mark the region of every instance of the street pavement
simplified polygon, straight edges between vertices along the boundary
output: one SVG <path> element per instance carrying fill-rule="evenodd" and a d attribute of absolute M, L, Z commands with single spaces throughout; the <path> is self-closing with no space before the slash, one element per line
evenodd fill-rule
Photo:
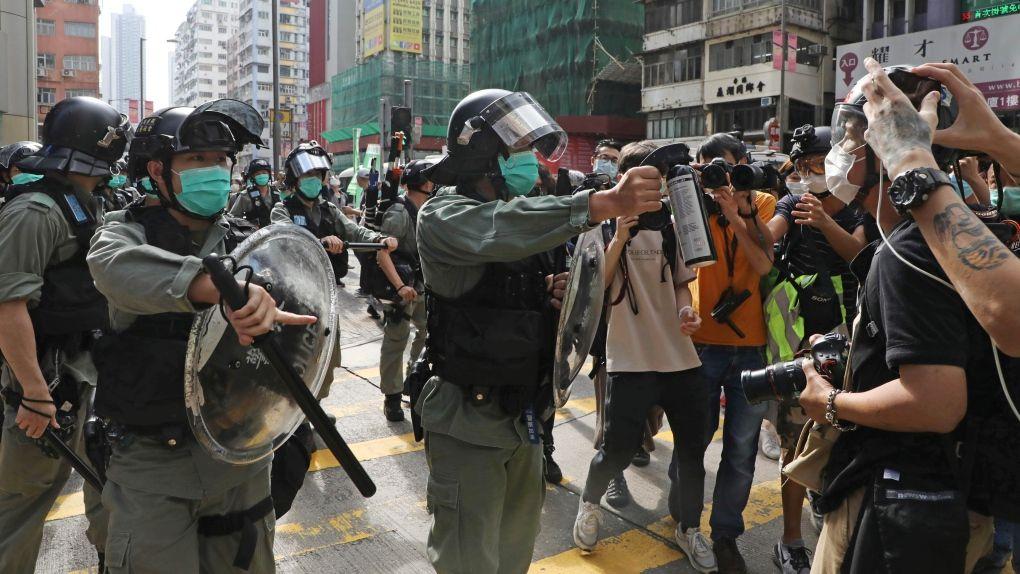
<path fill-rule="evenodd" d="M 279 573 L 380 573 L 395 574 L 432 572 L 424 553 L 430 518 L 425 510 L 426 465 L 422 444 L 414 442 L 410 422 L 390 423 L 383 417 L 378 368 L 380 326 L 366 315 L 366 300 L 354 297 L 357 273 L 353 270 L 340 297 L 342 367 L 324 407 L 338 417 L 337 426 L 378 486 L 378 493 L 369 500 L 361 497 L 320 441 L 309 473 L 291 511 L 277 523 L 274 545 Z M 556 457 L 566 477 L 561 485 L 547 485 L 542 524 L 530 573 L 694 573 L 673 539 L 674 522 L 669 518 L 665 497 L 668 484 L 666 474 L 673 443 L 667 427 L 658 435 L 650 466 L 625 471 L 635 501 L 620 511 L 606 508 L 602 540 L 593 554 L 584 557 L 572 545 L 571 530 L 591 456 L 596 415 L 591 381 L 581 375 L 569 403 L 557 413 L 555 433 Z M 37 571 L 47 573 L 95 572 L 96 557 L 86 540 L 80 478 L 74 475 L 47 520 Z M 772 560 L 772 547 L 781 534 L 782 520 L 777 463 L 758 455 L 753 491 L 744 514 L 747 532 L 737 541 L 753 574 L 777 572 Z M 722 447 L 721 432 L 717 432 L 706 455 L 706 508 L 702 525 L 707 533 L 715 476 Z M 811 548 L 816 538 L 805 507 L 803 530 Z"/>

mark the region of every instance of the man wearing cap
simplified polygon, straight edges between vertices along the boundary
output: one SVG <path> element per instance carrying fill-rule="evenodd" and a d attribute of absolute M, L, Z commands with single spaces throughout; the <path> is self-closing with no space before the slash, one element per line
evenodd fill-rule
<path fill-rule="evenodd" d="M 70 475 L 71 465 L 39 439 L 48 426 L 83 457 L 82 430 L 89 396 L 94 391 L 97 377 L 92 355 L 96 333 L 107 326 L 107 303 L 95 288 L 84 258 L 88 245 L 104 213 L 92 191 L 113 174 L 111 168 L 121 156 L 132 132 L 126 118 L 106 103 L 92 98 L 77 97 L 63 100 L 48 113 L 43 128 L 44 150 L 21 159 L 15 167 L 31 178 L 8 188 L 8 201 L 0 211 L 0 351 L 5 359 L 0 382 L 7 396 L 0 453 L 0 572 L 18 574 L 34 572 L 46 516 Z M 88 540 L 97 548 L 102 570 L 107 524 L 99 493 L 87 484 L 83 487 Z"/>
<path fill-rule="evenodd" d="M 445 573 L 485 572 L 525 573 L 530 565 L 545 492 L 542 471 L 541 421 L 552 406 L 551 375 L 557 308 L 566 280 L 555 281 L 538 255 L 609 218 L 659 209 L 661 176 L 654 167 L 632 169 L 614 189 L 566 196 L 523 197 L 533 189 L 538 167 L 526 161 L 507 161 L 515 154 L 539 152 L 549 160 L 558 160 L 566 145 L 566 134 L 529 94 L 486 89 L 467 96 L 453 110 L 448 131 L 449 152 L 427 175 L 437 185 L 449 185 L 421 207 L 417 230 L 428 312 L 427 357 L 434 371 L 413 407 L 421 414 L 429 473 L 426 508 L 433 518 L 426 553 L 435 570 Z"/>
<path fill-rule="evenodd" d="M 384 413 L 388 421 L 397 422 L 405 420 L 401 402 L 404 379 L 403 358 L 413 323 L 415 333 L 410 355 L 410 362 L 416 360 L 425 344 L 426 312 L 422 293 L 424 288 L 416 238 L 417 215 L 436 187 L 425 177 L 424 172 L 430 165 L 421 161 L 411 161 L 404 169 L 401 180 L 407 191 L 406 195 L 398 198 L 384 213 L 381 228 L 381 232 L 400 241 L 398 249 L 394 253 L 380 252 L 378 256 L 379 265 L 392 287 L 397 298 L 384 313 L 384 333 L 380 357 L 381 391 L 385 395 Z"/>

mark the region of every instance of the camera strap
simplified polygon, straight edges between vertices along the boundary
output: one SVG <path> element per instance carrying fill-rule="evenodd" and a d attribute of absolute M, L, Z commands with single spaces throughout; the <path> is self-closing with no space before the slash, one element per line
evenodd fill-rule
<path fill-rule="evenodd" d="M 735 262 L 738 246 L 738 239 L 735 234 L 730 234 L 728 222 L 723 225 L 724 220 L 720 220 L 720 225 L 722 229 L 725 244 L 723 252 L 725 262 L 727 267 L 727 271 L 731 289 L 735 272 Z"/>

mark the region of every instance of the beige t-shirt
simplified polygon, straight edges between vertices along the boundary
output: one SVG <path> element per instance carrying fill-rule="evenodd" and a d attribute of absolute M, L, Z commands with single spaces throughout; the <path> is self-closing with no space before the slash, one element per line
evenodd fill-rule
<path fill-rule="evenodd" d="M 680 287 L 696 278 L 696 273 L 684 266 L 680 255 L 671 281 L 660 232 L 646 230 L 641 232 L 628 243 L 608 294 L 611 302 L 619 298 L 623 284 L 623 257 L 626 257 L 632 297 L 624 296 L 620 303 L 609 310 L 607 342 L 607 372 L 676 372 L 699 367 L 701 363 L 690 337 L 682 333 L 674 285 Z M 632 304 L 636 304 L 637 314 L 632 311 Z"/>

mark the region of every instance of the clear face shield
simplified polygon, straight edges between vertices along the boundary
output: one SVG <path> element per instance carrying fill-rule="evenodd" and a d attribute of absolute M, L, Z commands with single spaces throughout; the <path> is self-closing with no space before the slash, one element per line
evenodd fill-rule
<path fill-rule="evenodd" d="M 544 109 L 526 92 L 514 92 L 492 103 L 481 112 L 480 116 L 495 132 L 512 153 L 523 151 L 532 148 L 539 152 L 549 161 L 558 161 L 566 149 L 568 139 L 566 133 Z"/>
<path fill-rule="evenodd" d="M 326 156 L 303 152 L 297 154 L 289 160 L 288 164 L 296 178 L 300 178 L 310 172 L 317 170 L 328 170 L 332 167 L 328 157 Z"/>

